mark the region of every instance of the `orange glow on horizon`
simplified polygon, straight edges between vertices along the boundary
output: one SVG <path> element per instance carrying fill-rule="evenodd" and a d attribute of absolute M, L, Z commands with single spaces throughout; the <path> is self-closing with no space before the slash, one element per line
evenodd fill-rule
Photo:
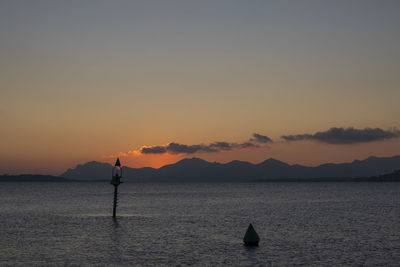
<path fill-rule="evenodd" d="M 397 155 L 400 148 L 400 142 L 396 140 L 373 143 L 348 145 L 335 145 L 323 144 L 311 141 L 306 141 L 295 143 L 278 142 L 271 145 L 262 147 L 262 149 L 253 149 L 233 150 L 221 152 L 211 153 L 177 154 L 164 153 L 162 154 L 141 154 L 137 156 L 125 156 L 120 157 L 121 163 L 124 166 L 136 168 L 149 167 L 156 168 L 175 163 L 185 158 L 191 158 L 196 157 L 211 162 L 227 163 L 233 160 L 238 160 L 250 162 L 256 164 L 270 158 L 274 158 L 289 164 L 298 164 L 306 166 L 316 166 L 326 163 L 339 163 L 350 162 L 354 160 L 363 160 L 369 156 L 388 157 Z M 104 161 L 114 164 L 116 157 L 103 157 Z"/>
<path fill-rule="evenodd" d="M 159 168 L 165 165 L 172 164 L 184 158 L 184 156 L 182 155 L 160 154 L 150 154 L 148 155 L 140 155 L 136 157 L 129 157 L 131 156 L 125 157 L 120 157 L 121 164 L 124 166 L 136 168 L 149 167 L 155 168 Z M 111 162 L 116 159 L 114 158 L 109 158 L 111 159 L 106 162 Z"/>

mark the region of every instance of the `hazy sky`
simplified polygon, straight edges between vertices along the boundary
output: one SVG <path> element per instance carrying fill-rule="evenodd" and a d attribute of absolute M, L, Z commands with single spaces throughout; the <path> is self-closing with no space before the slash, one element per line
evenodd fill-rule
<path fill-rule="evenodd" d="M 386 156 L 400 154 L 400 141 L 397 130 L 390 127 L 400 127 L 400 1 L 255 1 L 166 1 L 11 1 L 0 1 L 0 173 L 61 173 L 67 168 L 90 160 L 115 161 L 111 156 L 138 150 L 143 146 L 158 146 L 164 148 L 171 142 L 187 145 L 209 145 L 217 141 L 237 144 L 234 149 L 217 152 L 134 154 L 121 158 L 122 164 L 132 166 L 160 166 L 183 158 L 196 156 L 207 160 L 225 162 L 235 159 L 257 162 L 273 157 L 287 162 L 314 165 L 327 162 L 339 162 L 362 159 L 371 155 Z M 280 136 L 324 133 L 332 127 L 344 127 L 344 135 L 349 134 L 348 126 L 361 131 L 348 138 L 373 134 L 376 138 L 333 143 L 319 138 L 305 138 L 295 141 L 286 141 Z M 270 137 L 274 142 L 256 143 L 257 147 L 238 147 L 250 139 L 254 133 Z M 363 132 L 365 128 L 382 129 L 383 135 L 379 131 Z"/>

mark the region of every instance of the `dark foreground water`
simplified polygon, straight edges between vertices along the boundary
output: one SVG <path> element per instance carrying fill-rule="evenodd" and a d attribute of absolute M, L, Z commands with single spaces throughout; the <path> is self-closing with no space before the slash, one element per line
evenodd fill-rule
<path fill-rule="evenodd" d="M 111 185 L 99 183 L 0 183 L 0 265 L 52 266 L 57 265 L 209 265 L 271 266 L 304 265 L 365 265 L 398 266 L 400 262 L 400 183 L 268 183 L 246 184 L 121 184 L 120 189 L 120 203 L 116 222 L 111 218 L 113 189 Z M 261 238 L 260 247 L 248 248 L 242 245 L 242 238 L 247 227 L 251 221 Z"/>

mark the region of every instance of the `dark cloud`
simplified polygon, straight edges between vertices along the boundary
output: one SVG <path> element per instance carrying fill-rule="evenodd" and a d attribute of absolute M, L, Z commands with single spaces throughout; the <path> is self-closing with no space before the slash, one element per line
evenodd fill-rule
<path fill-rule="evenodd" d="M 188 145 L 176 143 L 172 142 L 167 145 L 163 146 L 147 146 L 143 147 L 140 149 L 140 153 L 145 154 L 162 154 L 166 153 L 177 154 L 192 154 L 198 152 L 218 152 L 219 150 L 208 146 L 202 145 Z"/>
<path fill-rule="evenodd" d="M 166 153 L 175 154 L 193 154 L 198 152 L 202 152 L 211 153 L 216 152 L 229 151 L 235 149 L 257 148 L 261 146 L 251 142 L 238 143 L 220 142 L 215 142 L 208 145 L 199 144 L 193 145 L 186 145 L 173 142 L 166 145 L 160 146 L 161 145 L 153 146 L 145 146 L 139 149 L 138 152 L 144 154 L 162 154 Z"/>
<path fill-rule="evenodd" d="M 286 141 L 297 141 L 302 140 L 313 139 L 313 135 L 309 134 L 303 134 L 299 135 L 284 135 L 280 137 Z"/>
<path fill-rule="evenodd" d="M 318 132 L 314 134 L 288 135 L 281 136 L 281 138 L 287 141 L 311 140 L 315 140 L 321 142 L 332 144 L 350 144 L 376 141 L 400 137 L 400 131 L 395 129 L 386 131 L 379 128 L 374 128 L 356 129 L 351 127 L 349 128 L 337 128 L 335 127 L 323 132 Z"/>
<path fill-rule="evenodd" d="M 219 142 L 216 142 L 211 144 L 208 147 L 216 149 L 220 151 L 227 151 L 235 149 L 256 148 L 260 147 L 260 146 L 251 142 L 245 142 L 240 144 L 238 143 Z"/>
<path fill-rule="evenodd" d="M 253 138 L 250 139 L 250 141 L 242 143 L 238 143 L 221 141 L 215 142 L 208 145 L 201 144 L 189 145 L 172 142 L 166 145 L 144 146 L 136 150 L 125 153 L 120 152 L 120 155 L 124 155 L 129 156 L 129 155 L 150 154 L 163 154 L 167 153 L 172 154 L 193 154 L 199 152 L 212 153 L 219 152 L 228 151 L 236 149 L 245 149 L 258 148 L 262 146 L 256 143 L 265 143 L 272 142 L 272 140 L 266 136 L 258 134 L 253 134 Z"/>
<path fill-rule="evenodd" d="M 198 152 L 217 152 L 218 150 L 210 148 L 210 147 L 203 145 L 187 145 L 176 143 L 171 143 L 166 146 L 167 152 L 174 154 L 181 154 L 179 153 L 192 154 Z"/>
<path fill-rule="evenodd" d="M 260 134 L 254 133 L 253 136 L 254 137 L 250 139 L 250 141 L 262 143 L 270 143 L 274 142 L 268 137 Z"/>
<path fill-rule="evenodd" d="M 246 142 L 244 143 L 243 143 L 239 145 L 241 149 L 242 148 L 259 148 L 260 146 L 255 144 L 251 142 Z"/>
<path fill-rule="evenodd" d="M 142 147 L 140 150 L 141 153 L 144 154 L 160 154 L 165 153 L 167 152 L 166 147 L 162 146 L 152 146 L 148 147 Z"/>
<path fill-rule="evenodd" d="M 215 148 L 219 150 L 232 150 L 234 148 L 238 147 L 238 144 L 234 143 L 222 142 L 214 142 L 209 145 L 210 148 Z"/>

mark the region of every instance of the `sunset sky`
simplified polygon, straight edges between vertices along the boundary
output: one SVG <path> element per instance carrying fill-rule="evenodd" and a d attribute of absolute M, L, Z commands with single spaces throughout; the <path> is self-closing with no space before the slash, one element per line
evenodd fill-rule
<path fill-rule="evenodd" d="M 287 162 L 313 166 L 328 162 L 344 162 L 373 156 L 391 156 L 400 154 L 400 89 L 400 1 L 311 1 L 247 1 L 223 0 L 204 1 L 10 1 L 0 1 L 0 174 L 34 173 L 59 174 L 79 163 L 95 160 L 112 163 L 120 155 L 122 165 L 134 167 L 150 166 L 157 167 L 188 157 L 197 157 L 210 161 L 226 162 L 237 159 L 257 163 L 271 157 Z"/>

